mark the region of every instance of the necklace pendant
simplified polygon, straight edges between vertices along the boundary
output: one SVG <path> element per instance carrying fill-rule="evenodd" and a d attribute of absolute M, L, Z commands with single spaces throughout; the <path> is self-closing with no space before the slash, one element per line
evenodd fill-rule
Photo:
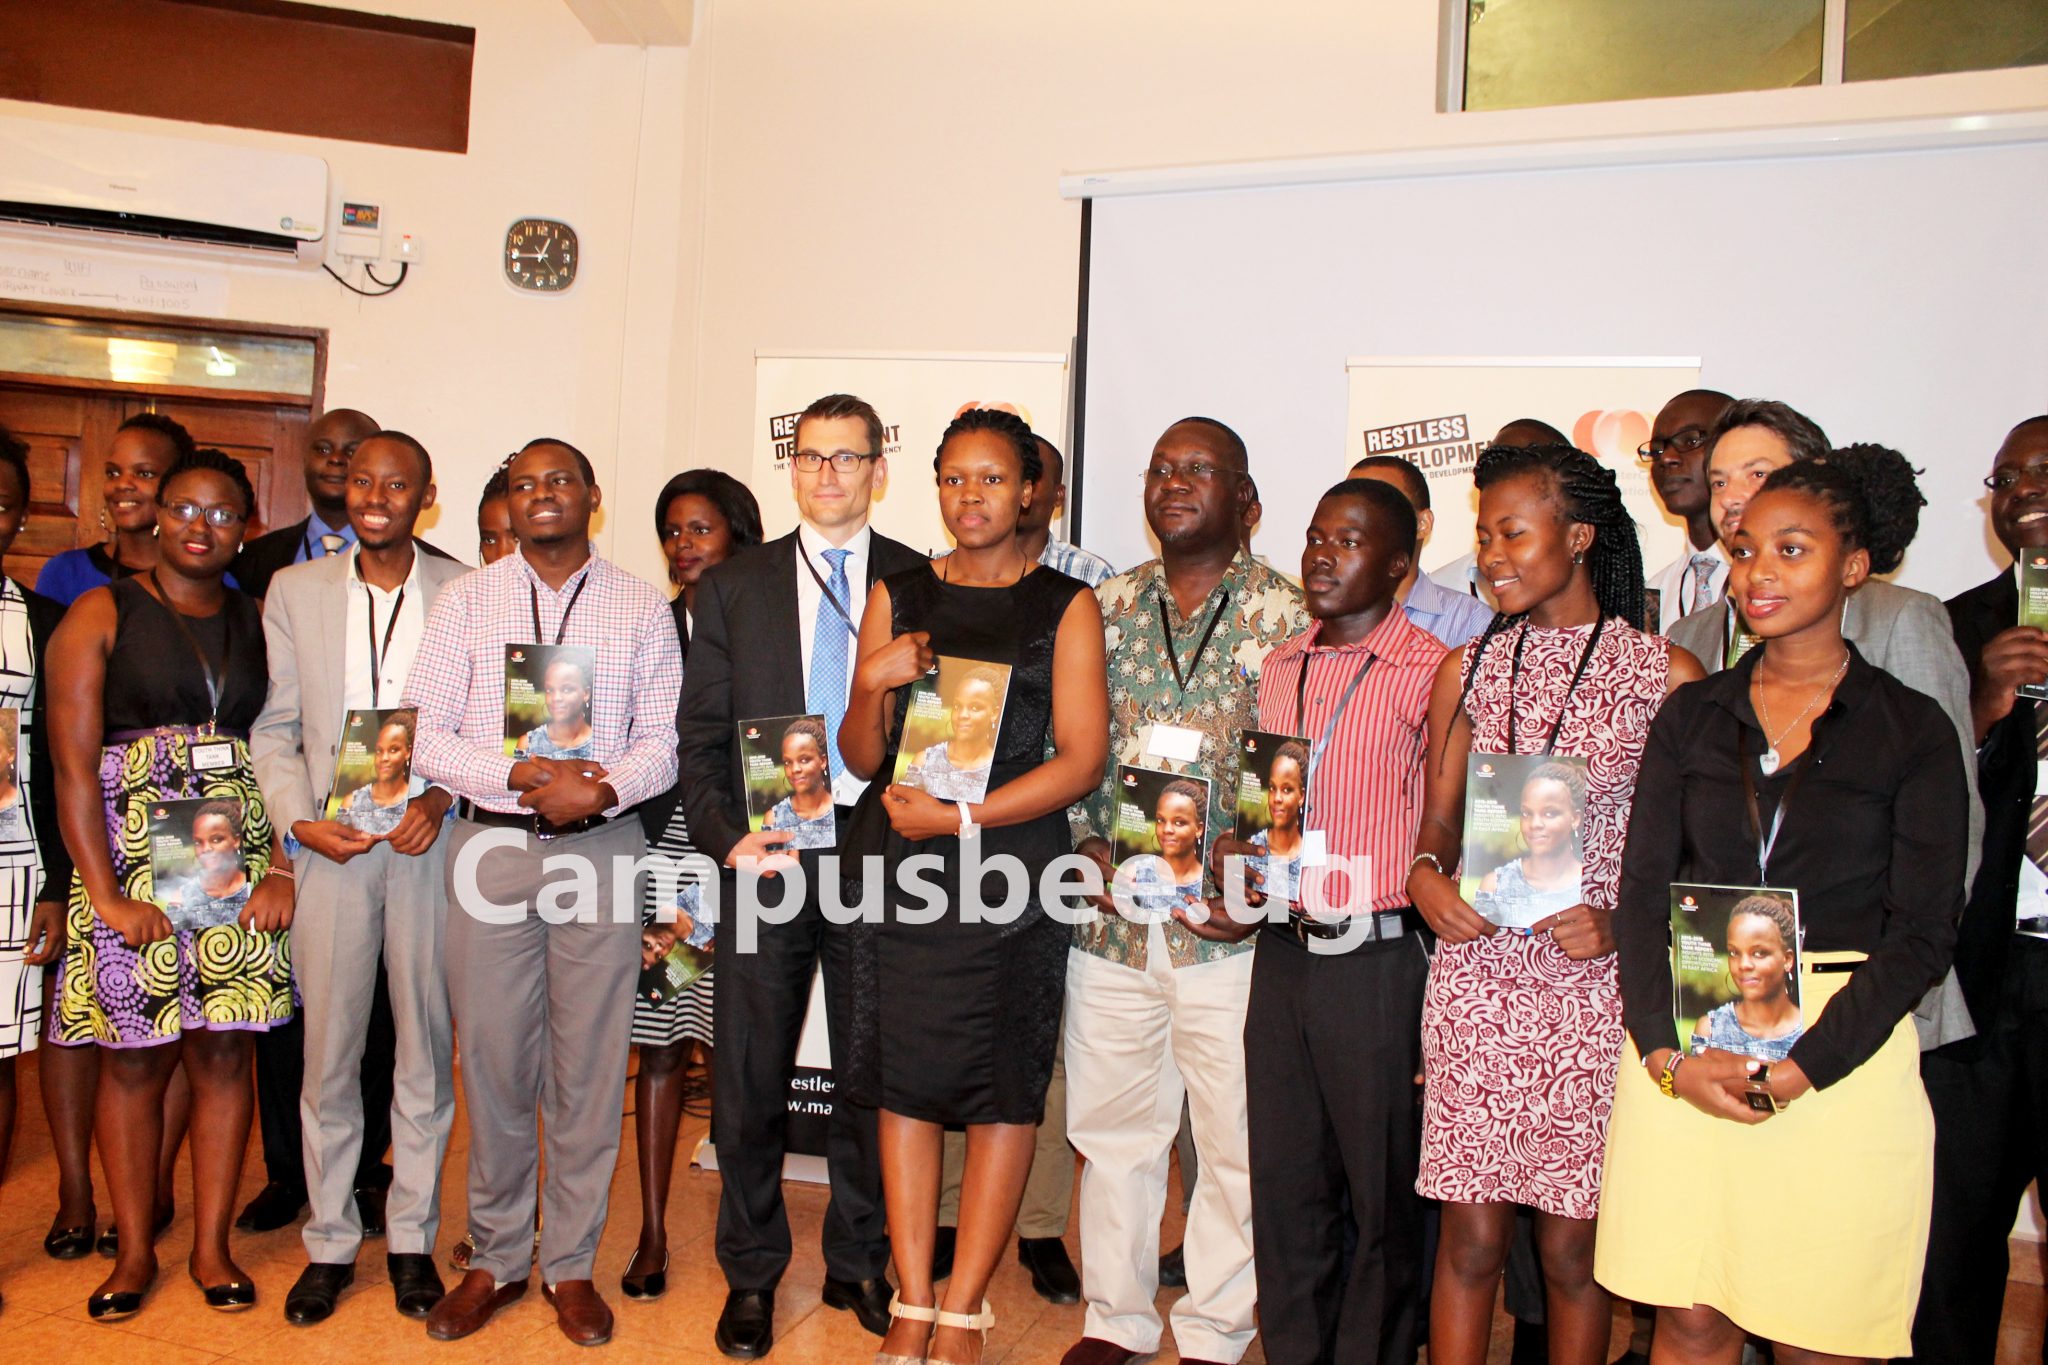
<path fill-rule="evenodd" d="M 1775 774 L 1780 765 L 1780 758 L 1776 748 L 1771 747 L 1758 757 L 1758 764 L 1763 774 L 1767 777 Z"/>

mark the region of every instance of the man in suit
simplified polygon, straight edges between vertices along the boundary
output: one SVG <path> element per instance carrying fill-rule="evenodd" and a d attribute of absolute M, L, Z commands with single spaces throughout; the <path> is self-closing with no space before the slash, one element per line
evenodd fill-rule
<path fill-rule="evenodd" d="M 285 1301 L 286 1320 L 304 1326 L 326 1319 L 350 1281 L 364 1232 L 353 1193 L 367 1124 L 358 1080 L 380 961 L 388 979 L 396 1042 L 395 1091 L 386 1130 L 395 1134 L 392 1186 L 387 1203 L 389 1276 L 400 1313 L 423 1318 L 443 1294 L 434 1266 L 441 1170 L 453 1114 L 452 1034 L 442 960 L 444 848 L 438 837 L 452 795 L 443 787 L 415 790 L 394 820 L 385 810 L 327 818 L 322 811 L 351 713 L 397 706 L 432 603 L 464 567 L 420 552 L 412 534 L 419 513 L 434 501 L 431 460 L 422 446 L 403 433 L 378 432 L 363 440 L 349 464 L 345 501 L 357 549 L 288 568 L 273 579 L 264 614 L 270 677 L 269 696 L 251 735 L 252 760 L 275 822 L 295 841 L 299 892 L 293 939 L 295 970 L 304 1004 L 303 1161 L 313 1212 L 302 1234 L 310 1262 Z M 372 752 L 403 741 L 410 761 L 411 727 L 369 723 Z"/>
<path fill-rule="evenodd" d="M 2036 782 L 2048 727 L 2048 705 L 2017 695 L 2018 686 L 2048 684 L 2048 632 L 2019 624 L 2017 565 L 1947 602 L 1956 640 L 1969 667 L 1977 776 L 1986 807 L 1982 859 L 1959 929 L 1954 963 L 1977 1036 L 1924 1054 L 1921 1071 L 1935 1117 L 1935 1193 L 1926 1267 L 1914 1332 L 1915 1359 L 1929 1365 L 1988 1365 L 1996 1355 L 2008 1265 L 2008 1236 L 2026 1185 L 2037 1180 L 2048 1186 L 2048 902 L 2048 832 L 2048 794 Z M 2011 555 L 2048 544 L 2048 414 L 2013 427 L 1994 459 L 1989 479 L 1991 526 Z"/>
<path fill-rule="evenodd" d="M 303 455 L 303 476 L 312 511 L 306 519 L 270 531 L 244 544 L 230 569 L 243 591 L 256 598 L 265 598 L 271 579 L 285 567 L 338 553 L 354 544 L 357 536 L 346 511 L 347 473 L 352 456 L 364 440 L 379 430 L 378 422 L 358 410 L 344 408 L 328 411 L 310 425 Z"/>
<path fill-rule="evenodd" d="M 1729 561 L 1711 519 L 1710 492 L 1706 475 L 1707 445 L 1713 426 L 1732 399 L 1717 390 L 1695 389 L 1680 393 L 1665 404 L 1654 421 L 1651 437 L 1638 452 L 1649 466 L 1651 486 L 1664 510 L 1684 523 L 1688 542 L 1675 559 L 1648 577 L 1646 587 L 1656 594 L 1657 614 L 1652 627 L 1659 633 L 1666 632 L 1683 616 L 1719 600 L 1725 593 Z"/>
<path fill-rule="evenodd" d="M 842 393 L 817 400 L 799 417 L 791 469 L 800 525 L 793 533 L 734 555 L 701 580 L 682 701 L 679 765 L 689 828 L 698 849 L 727 869 L 775 850 L 788 836 L 750 832 L 734 723 L 743 718 L 811 713 L 825 716 L 840 830 L 864 784 L 846 772 L 835 739 L 846 707 L 860 623 L 870 588 L 879 577 L 919 565 L 924 557 L 868 527 L 869 504 L 887 481 L 883 426 L 871 405 Z M 816 964 L 823 963 L 831 1035 L 845 1037 L 848 1002 L 845 930 L 826 924 L 817 901 L 815 854 L 805 854 L 812 893 L 794 921 L 761 928 L 757 952 L 738 953 L 730 914 L 718 925 L 714 1137 L 722 1175 L 716 1251 L 730 1289 L 714 1337 L 721 1352 L 740 1359 L 759 1358 L 772 1347 L 774 1291 L 792 1252 L 780 1185 L 786 1139 L 787 1090 Z M 867 1329 L 880 1336 L 888 1330 L 888 1244 L 880 1178 L 876 1114 L 835 1102 L 827 1160 L 831 1194 L 822 1232 L 827 1306 L 852 1309 Z"/>

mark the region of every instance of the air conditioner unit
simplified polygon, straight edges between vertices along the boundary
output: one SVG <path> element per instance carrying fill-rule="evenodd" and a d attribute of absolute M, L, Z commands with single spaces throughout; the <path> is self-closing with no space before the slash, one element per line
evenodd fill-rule
<path fill-rule="evenodd" d="M 328 207 L 328 166 L 317 156 L 0 115 L 0 224 L 20 224 L 40 235 L 85 233 L 120 238 L 123 245 L 149 244 L 266 253 L 307 261 L 319 260 Z"/>

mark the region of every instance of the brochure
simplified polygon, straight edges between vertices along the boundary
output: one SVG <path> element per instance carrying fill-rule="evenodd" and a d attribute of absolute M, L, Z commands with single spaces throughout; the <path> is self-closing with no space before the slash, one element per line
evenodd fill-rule
<path fill-rule="evenodd" d="M 586 645 L 509 644 L 505 646 L 504 753 L 515 758 L 593 759 L 595 755 L 592 701 L 594 693 L 595 649 Z"/>
<path fill-rule="evenodd" d="M 236 799 L 190 798 L 147 802 L 147 813 L 153 899 L 181 933 L 236 922 L 253 890 L 241 844 L 242 804 Z"/>
<path fill-rule="evenodd" d="M 2018 562 L 2020 593 L 2018 624 L 2048 631 L 2048 548 L 2023 547 Z M 2036 684 L 2022 684 L 2017 689 L 2018 695 L 2034 699 L 2048 699 L 2048 686 Z"/>
<path fill-rule="evenodd" d="M 1012 673 L 1009 665 L 940 655 L 934 672 L 912 683 L 892 782 L 923 790 L 938 798 L 972 803 L 985 800 Z"/>
<path fill-rule="evenodd" d="M 1761 643 L 1761 637 L 1747 627 L 1731 600 L 1728 608 L 1727 623 L 1724 629 L 1726 648 L 1723 667 L 1731 670 L 1746 653 Z"/>
<path fill-rule="evenodd" d="M 1174 907 L 1203 899 L 1211 786 L 1208 778 L 1121 764 L 1116 768 L 1117 804 L 1112 844 L 1119 882 L 1128 884 L 1132 899 L 1147 919 L 1164 919 Z"/>
<path fill-rule="evenodd" d="M 680 994 L 712 967 L 714 927 L 700 912 L 699 888 L 693 884 L 681 887 L 674 924 L 648 924 L 643 927 L 643 956 L 638 988 L 641 997 L 652 1004 L 662 1004 Z"/>
<path fill-rule="evenodd" d="M 1239 775 L 1235 811 L 1235 837 L 1260 848 L 1258 855 L 1246 857 L 1247 866 L 1263 875 L 1265 893 L 1292 903 L 1299 901 L 1299 883 L 1303 852 L 1310 745 L 1304 737 L 1245 729 L 1238 738 Z"/>
<path fill-rule="evenodd" d="M 1676 883 L 1670 887 L 1674 1011 L 1680 1034 L 1694 1053 L 1714 1048 L 1770 1062 L 1784 1060 L 1803 1031 L 1799 970 L 1801 934 L 1796 890 L 1781 888 Z"/>
<path fill-rule="evenodd" d="M 424 790 L 425 784 L 411 773 L 417 711 L 411 708 L 351 709 L 345 716 L 325 818 L 374 835 L 389 835 L 397 826 L 411 798 Z"/>
<path fill-rule="evenodd" d="M 1527 931 L 1539 921 L 1582 902 L 1583 830 L 1587 784 L 1587 760 L 1571 755 L 1502 755 L 1473 753 L 1468 760 L 1460 893 L 1482 917 L 1504 928 Z"/>
<path fill-rule="evenodd" d="M 785 830 L 793 835 L 785 850 L 832 848 L 836 842 L 836 826 L 825 721 L 817 714 L 739 720 L 737 730 L 751 831 Z"/>

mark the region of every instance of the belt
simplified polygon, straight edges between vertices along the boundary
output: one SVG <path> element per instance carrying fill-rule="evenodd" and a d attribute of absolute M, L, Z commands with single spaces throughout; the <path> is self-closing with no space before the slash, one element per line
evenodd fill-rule
<path fill-rule="evenodd" d="M 2040 937 L 2048 937 L 2048 916 L 2030 916 L 2020 918 L 2016 921 L 2015 930 L 2018 934 Z"/>
<path fill-rule="evenodd" d="M 527 832 L 544 841 L 582 833 L 602 826 L 617 818 L 598 814 L 571 823 L 558 825 L 548 821 L 533 811 L 501 812 L 484 808 L 467 798 L 458 798 L 455 807 L 457 817 L 485 826 L 517 829 Z"/>
<path fill-rule="evenodd" d="M 1330 921 L 1321 920 L 1290 910 L 1285 923 L 1268 923 L 1265 927 L 1304 944 L 1312 939 L 1375 942 L 1400 938 L 1420 926 L 1420 920 L 1412 908 L 1401 907 L 1375 912 L 1363 917 L 1367 922 L 1362 932 L 1356 929 L 1352 918 Z"/>
<path fill-rule="evenodd" d="M 126 728 L 103 732 L 102 744 L 128 743 L 145 738 L 181 735 L 200 742 L 233 740 L 248 741 L 248 730 L 224 726 L 210 729 L 204 725 L 167 725 L 154 727 Z"/>

